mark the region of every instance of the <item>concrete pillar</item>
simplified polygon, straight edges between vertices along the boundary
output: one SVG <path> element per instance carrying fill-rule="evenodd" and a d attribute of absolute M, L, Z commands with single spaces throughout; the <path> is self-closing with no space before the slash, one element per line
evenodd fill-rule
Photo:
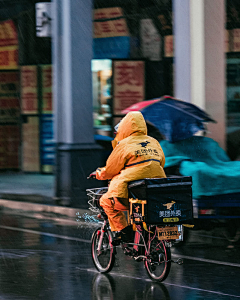
<path fill-rule="evenodd" d="M 87 207 L 86 194 L 86 188 L 90 188 L 93 183 L 86 180 L 87 176 L 99 166 L 105 163 L 101 161 L 100 147 L 94 143 L 93 120 L 92 89 L 92 84 L 91 61 L 93 55 L 92 44 L 92 2 L 79 0 L 53 0 L 53 45 L 52 45 L 54 101 L 54 119 L 55 125 L 54 129 L 56 142 L 56 197 L 61 199 L 63 203 L 71 206 L 82 207 Z"/>
<path fill-rule="evenodd" d="M 211 115 L 218 123 L 214 124 L 209 123 L 207 127 L 209 131 L 208 135 L 219 143 L 221 147 L 225 148 L 225 55 L 224 51 L 225 17 L 225 0 L 173 0 L 174 24 L 175 45 L 174 88 L 175 97 L 195 104 Z"/>

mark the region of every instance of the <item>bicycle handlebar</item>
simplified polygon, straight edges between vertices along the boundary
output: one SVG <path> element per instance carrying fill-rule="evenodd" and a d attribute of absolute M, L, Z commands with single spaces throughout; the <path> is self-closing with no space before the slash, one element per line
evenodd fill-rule
<path fill-rule="evenodd" d="M 94 172 L 90 174 L 87 178 L 88 179 L 96 179 L 96 172 Z"/>

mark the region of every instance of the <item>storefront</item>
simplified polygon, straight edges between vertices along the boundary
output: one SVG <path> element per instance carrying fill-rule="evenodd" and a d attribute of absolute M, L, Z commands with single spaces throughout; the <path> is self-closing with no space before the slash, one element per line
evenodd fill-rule
<path fill-rule="evenodd" d="M 139 5 L 136 10 L 125 7 L 99 7 L 95 5 L 93 25 L 94 29 L 93 44 L 94 56 L 92 62 L 92 85 L 94 128 L 95 140 L 100 136 L 113 137 L 113 128 L 122 116 L 121 111 L 132 104 L 141 101 L 165 95 L 174 95 L 173 79 L 174 73 L 174 37 L 172 27 L 172 9 L 170 1 L 159 1 L 160 5 Z M 20 170 L 26 172 L 52 173 L 55 161 L 52 92 L 51 36 L 45 37 L 37 35 L 36 28 L 36 13 L 34 4 L 23 5 L 15 17 L 10 14 L 0 24 L 0 170 Z M 228 136 L 240 130 L 240 9 L 237 1 L 228 0 L 226 8 L 227 15 L 226 32 L 226 131 Z"/>
<path fill-rule="evenodd" d="M 19 81 L 18 52 L 19 48 L 18 41 L 17 28 L 12 20 L 7 20 L 0 23 L 0 99 L 0 170 L 11 169 L 18 169 L 20 161 L 19 157 L 20 145 L 20 109 L 19 92 L 20 88 Z"/>

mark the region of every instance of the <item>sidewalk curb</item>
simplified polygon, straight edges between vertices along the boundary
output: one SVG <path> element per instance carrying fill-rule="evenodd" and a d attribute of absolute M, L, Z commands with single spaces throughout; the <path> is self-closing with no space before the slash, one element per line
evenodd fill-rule
<path fill-rule="evenodd" d="M 47 213 L 52 213 L 57 214 L 71 218 L 76 217 L 76 213 L 81 214 L 87 213 L 91 215 L 92 213 L 91 211 L 87 209 L 73 208 L 58 206 L 42 204 L 28 203 L 20 201 L 8 200 L 0 199 L 0 208 L 5 208 L 22 211 L 27 211 L 32 212 L 32 211 L 36 212 Z"/>

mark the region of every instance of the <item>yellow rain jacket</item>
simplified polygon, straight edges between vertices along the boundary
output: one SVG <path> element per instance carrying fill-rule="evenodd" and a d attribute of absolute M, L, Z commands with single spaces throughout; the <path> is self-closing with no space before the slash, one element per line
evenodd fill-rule
<path fill-rule="evenodd" d="M 147 129 L 145 121 L 141 112 L 129 112 L 120 122 L 116 136 L 113 142 L 113 150 L 108 159 L 105 167 L 96 169 L 96 178 L 99 180 L 103 180 L 112 179 L 107 193 L 109 198 L 115 197 L 122 198 L 128 198 L 128 194 L 127 183 L 131 181 L 146 178 L 159 178 L 166 177 L 165 173 L 163 169 L 165 162 L 165 157 L 162 149 L 158 141 L 151 137 L 147 136 Z"/>

